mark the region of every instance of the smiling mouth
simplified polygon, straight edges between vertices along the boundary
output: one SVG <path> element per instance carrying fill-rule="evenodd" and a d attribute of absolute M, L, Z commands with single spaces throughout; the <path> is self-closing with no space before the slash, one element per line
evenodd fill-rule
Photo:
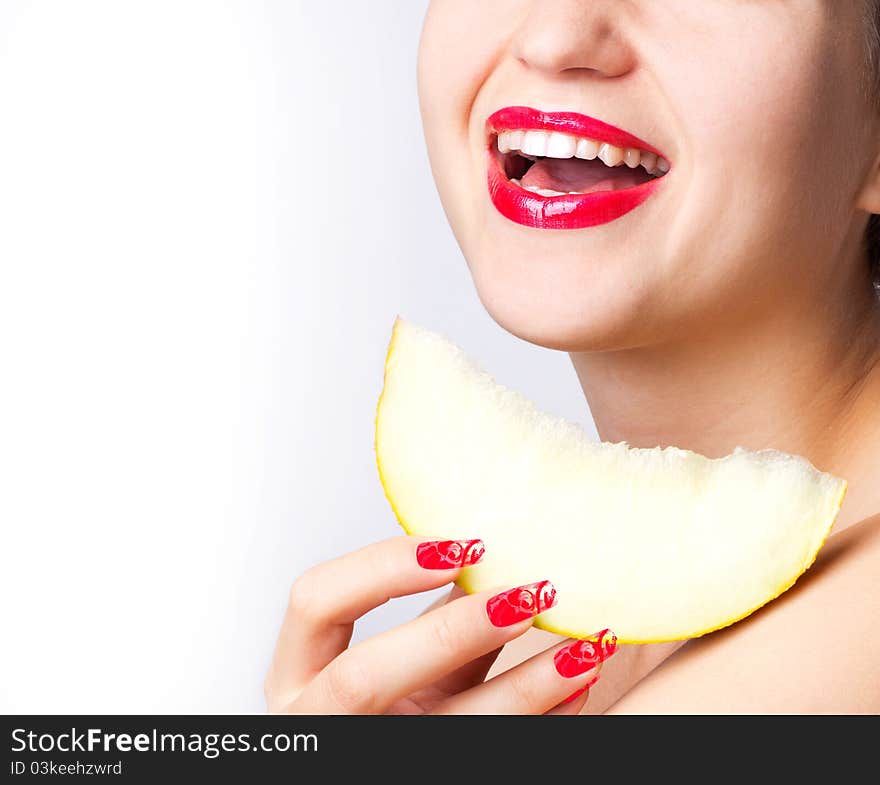
<path fill-rule="evenodd" d="M 667 160 L 655 153 L 632 147 L 621 147 L 589 138 L 556 131 L 530 130 L 507 130 L 495 134 L 493 145 L 501 159 L 500 164 L 505 175 L 510 182 L 526 191 L 545 197 L 593 193 L 629 189 L 663 176 L 671 169 Z"/>
<path fill-rule="evenodd" d="M 547 112 L 523 106 L 515 106 L 498 110 L 487 119 L 488 187 L 491 202 L 503 216 L 522 225 L 544 229 L 579 229 L 610 222 L 633 210 L 651 195 L 671 170 L 671 164 L 661 151 L 620 128 L 576 112 Z"/>

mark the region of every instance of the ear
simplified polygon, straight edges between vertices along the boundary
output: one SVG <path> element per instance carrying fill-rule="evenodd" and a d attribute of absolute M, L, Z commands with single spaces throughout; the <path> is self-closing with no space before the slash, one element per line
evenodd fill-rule
<path fill-rule="evenodd" d="M 880 153 L 878 153 L 873 162 L 867 177 L 860 191 L 856 200 L 855 206 L 869 213 L 876 214 L 880 214 Z"/>

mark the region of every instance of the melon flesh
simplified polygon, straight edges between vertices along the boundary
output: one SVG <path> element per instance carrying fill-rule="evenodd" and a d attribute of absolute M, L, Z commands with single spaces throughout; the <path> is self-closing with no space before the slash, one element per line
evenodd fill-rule
<path fill-rule="evenodd" d="M 535 626 L 567 636 L 583 637 L 609 627 L 622 643 L 647 643 L 692 638 L 733 623 L 784 592 L 811 565 L 831 529 L 846 491 L 846 481 L 816 469 L 807 459 L 773 450 L 749 451 L 738 447 L 728 456 L 716 460 L 677 447 L 632 448 L 622 443 L 596 443 L 580 425 L 543 412 L 518 392 L 505 388 L 447 339 L 399 317 L 394 323 L 376 419 L 376 450 L 379 473 L 387 497 L 402 527 L 411 534 L 443 538 L 482 538 L 487 549 L 481 563 L 464 569 L 457 582 L 470 593 L 549 579 L 557 589 L 557 605 L 536 618 Z"/>

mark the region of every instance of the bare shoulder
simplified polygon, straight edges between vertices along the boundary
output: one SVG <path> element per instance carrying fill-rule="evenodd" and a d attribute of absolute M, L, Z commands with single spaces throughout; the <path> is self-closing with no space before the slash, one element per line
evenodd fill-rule
<path fill-rule="evenodd" d="M 689 642 L 661 664 L 608 709 L 606 713 L 877 713 L 880 709 L 880 591 L 876 586 L 880 568 L 880 515 L 875 515 L 830 537 L 813 566 L 788 592 L 746 619 L 726 629 Z"/>

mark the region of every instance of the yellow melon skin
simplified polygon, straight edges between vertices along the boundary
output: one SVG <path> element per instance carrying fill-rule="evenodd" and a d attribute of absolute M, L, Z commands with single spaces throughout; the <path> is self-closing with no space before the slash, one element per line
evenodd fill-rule
<path fill-rule="evenodd" d="M 680 448 L 632 448 L 622 443 L 595 443 L 581 426 L 543 412 L 518 392 L 505 388 L 446 338 L 398 317 L 393 326 L 376 415 L 375 447 L 380 481 L 399 523 L 407 533 L 440 538 L 482 538 L 487 550 L 480 564 L 463 569 L 456 583 L 470 593 L 550 579 L 557 590 L 557 605 L 536 617 L 535 626 L 566 636 L 585 637 L 607 627 L 624 643 L 652 643 L 696 637 L 736 622 L 786 591 L 813 562 L 831 530 L 846 493 L 846 481 L 816 469 L 807 459 L 773 450 L 749 451 L 739 447 L 723 458 L 713 459 Z"/>

